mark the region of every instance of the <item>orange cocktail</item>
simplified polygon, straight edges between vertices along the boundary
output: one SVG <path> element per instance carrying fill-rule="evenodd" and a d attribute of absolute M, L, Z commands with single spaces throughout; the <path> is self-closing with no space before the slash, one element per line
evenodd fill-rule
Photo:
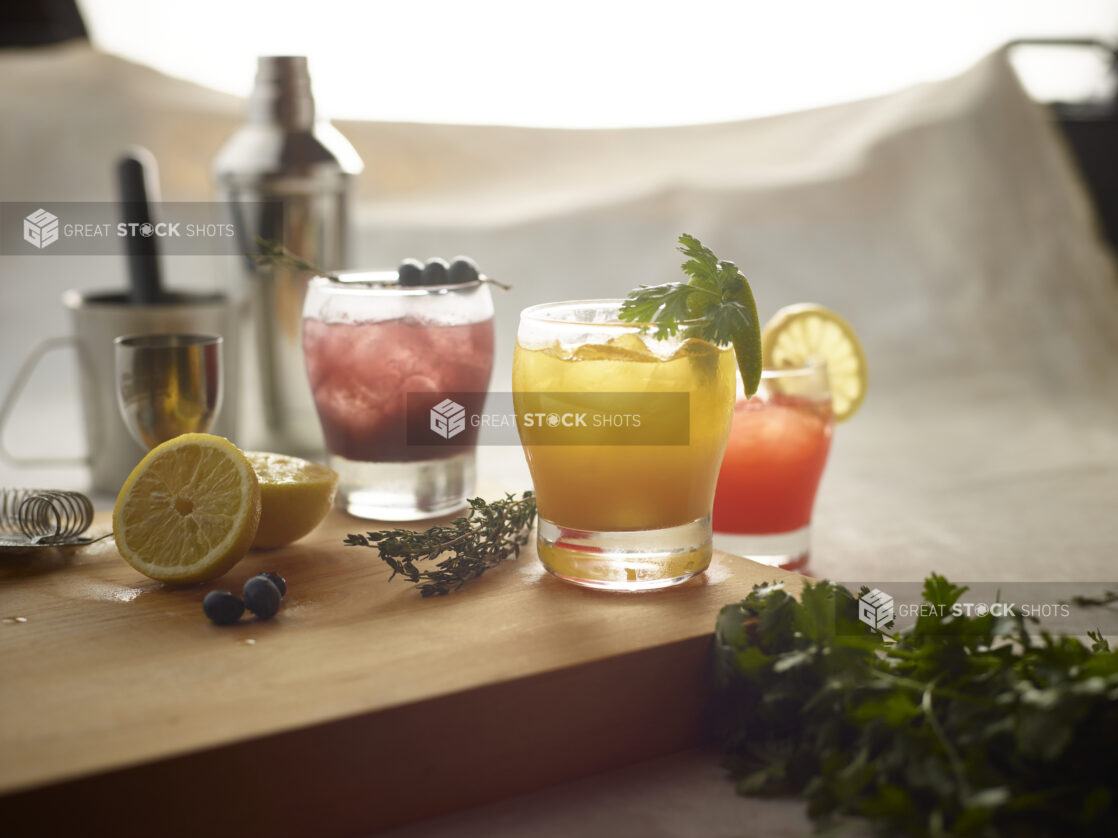
<path fill-rule="evenodd" d="M 539 554 L 549 572 L 582 585 L 621 590 L 640 590 L 676 584 L 705 569 L 711 558 L 710 515 L 718 469 L 730 427 L 736 370 L 733 352 L 696 338 L 666 341 L 649 338 L 637 325 L 616 321 L 618 301 L 591 301 L 532 307 L 523 312 L 514 359 L 513 386 L 519 431 L 533 480 L 539 510 Z"/>

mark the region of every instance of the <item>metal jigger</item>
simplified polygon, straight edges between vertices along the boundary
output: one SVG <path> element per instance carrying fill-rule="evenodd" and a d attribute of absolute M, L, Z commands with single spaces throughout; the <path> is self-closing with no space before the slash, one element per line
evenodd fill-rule
<path fill-rule="evenodd" d="M 148 449 L 183 433 L 209 431 L 220 409 L 223 389 L 222 337 L 208 334 L 124 335 L 115 339 L 116 387 L 120 410 L 130 434 L 143 446 Z"/>

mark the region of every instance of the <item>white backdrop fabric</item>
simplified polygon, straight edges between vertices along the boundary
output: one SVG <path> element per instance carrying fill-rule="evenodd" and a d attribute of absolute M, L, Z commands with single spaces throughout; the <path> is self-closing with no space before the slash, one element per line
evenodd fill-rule
<path fill-rule="evenodd" d="M 957 77 L 865 101 L 752 121 L 678 128 L 588 131 L 405 124 L 339 123 L 367 164 L 360 182 L 356 264 L 387 267 L 408 256 L 472 254 L 486 272 L 516 286 L 498 297 L 498 361 L 493 387 L 506 387 L 519 309 L 554 299 L 621 295 L 635 285 L 679 278 L 675 236 L 687 230 L 742 266 L 754 287 L 763 319 L 787 302 L 816 301 L 845 314 L 864 339 L 873 384 L 861 414 L 839 429 L 818 504 L 815 571 L 835 578 L 917 578 L 932 569 L 983 579 L 1020 571 L 1026 577 L 1107 579 L 1118 531 L 1112 511 L 1118 498 L 1118 281 L 1077 173 L 1045 111 L 1027 98 L 1001 52 Z M 212 199 L 209 161 L 242 118 L 242 102 L 75 44 L 52 49 L 0 53 L 0 197 L 4 200 L 111 200 L 113 159 L 130 143 L 146 144 L 159 158 L 164 200 Z M 0 386 L 6 386 L 31 340 L 67 329 L 57 297 L 68 287 L 118 287 L 125 281 L 122 258 L 0 257 Z M 59 368 L 51 386 L 34 388 L 29 398 L 62 404 L 45 423 L 58 448 L 81 450 L 68 370 Z M 216 256 L 169 258 L 170 284 L 205 288 L 228 287 L 236 271 Z M 12 448 L 42 432 L 43 419 L 24 406 L 7 438 Z M 10 476 L 54 478 L 81 483 L 80 473 Z M 515 452 L 496 451 L 492 460 L 516 460 Z"/>
<path fill-rule="evenodd" d="M 359 189 L 357 264 L 386 267 L 407 256 L 471 254 L 487 273 L 516 286 L 498 299 L 498 365 L 493 387 L 507 387 L 518 311 L 548 300 L 621 295 L 635 285 L 679 278 L 676 236 L 688 231 L 743 268 L 755 290 L 763 319 L 787 302 L 816 301 L 845 314 L 864 339 L 872 381 L 867 402 L 852 422 L 839 426 L 817 505 L 812 573 L 840 580 L 916 580 L 934 569 L 958 580 L 1114 580 L 1118 514 L 1118 279 L 1077 172 L 1047 112 L 1026 97 L 1002 53 L 993 54 L 960 76 L 869 100 L 759 120 L 681 128 L 589 131 L 338 122 L 367 164 Z M 0 200 L 109 200 L 113 159 L 129 143 L 146 144 L 159 158 L 165 200 L 211 199 L 210 160 L 240 120 L 244 103 L 74 44 L 50 50 L 0 53 Z M 30 342 L 67 328 L 58 297 L 68 287 L 120 286 L 125 273 L 120 259 L 0 257 L 0 388 L 6 387 Z M 47 386 L 38 386 L 9 436 L 80 449 L 72 383 L 61 368 Z M 214 257 L 169 260 L 170 283 L 194 287 L 225 287 L 234 271 Z M 486 824 L 482 835 L 547 834 L 547 807 L 538 801 Z M 82 483 L 81 471 L 27 473 L 3 468 L 0 485 Z M 524 480 L 517 449 L 483 451 L 495 480 Z M 682 767 L 677 782 L 709 782 L 708 772 Z M 788 835 L 805 828 L 797 810 L 789 809 Z"/>

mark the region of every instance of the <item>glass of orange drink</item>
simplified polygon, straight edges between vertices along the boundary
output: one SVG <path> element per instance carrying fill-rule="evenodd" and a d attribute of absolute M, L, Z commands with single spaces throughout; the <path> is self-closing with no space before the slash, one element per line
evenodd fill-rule
<path fill-rule="evenodd" d="M 513 366 L 513 394 L 519 434 L 532 476 L 538 507 L 538 552 L 545 569 L 560 578 L 582 586 L 619 591 L 643 591 L 676 585 L 705 570 L 712 556 L 711 514 L 717 476 L 731 427 L 737 374 L 734 352 L 698 338 L 653 338 L 646 325 L 618 320 L 621 299 L 551 303 L 525 309 L 521 315 Z"/>

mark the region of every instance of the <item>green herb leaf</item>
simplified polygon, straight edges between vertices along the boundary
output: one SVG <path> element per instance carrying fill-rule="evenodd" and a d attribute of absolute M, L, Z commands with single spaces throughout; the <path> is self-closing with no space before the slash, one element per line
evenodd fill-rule
<path fill-rule="evenodd" d="M 721 610 L 714 630 L 716 715 L 729 767 L 742 794 L 799 793 L 820 830 L 860 817 L 868 820 L 874 834 L 922 836 L 1048 835 L 1118 835 L 1118 656 L 1095 631 L 1091 648 L 1072 637 L 1030 636 L 1024 622 L 952 615 L 950 608 L 966 590 L 933 573 L 925 582 L 924 596 L 930 606 L 911 629 L 886 637 L 857 620 L 857 598 L 844 588 L 825 582 L 805 586 L 798 602 L 776 586 L 759 586 L 744 600 Z M 1080 606 L 1110 607 L 1115 596 L 1076 598 Z"/>
<path fill-rule="evenodd" d="M 447 525 L 437 526 L 421 532 L 404 529 L 397 529 L 347 535 L 343 543 L 349 546 L 363 546 L 378 549 L 380 558 L 394 571 L 388 581 L 400 574 L 413 583 L 421 583 L 419 589 L 423 597 L 449 594 L 503 561 L 518 556 L 520 549 L 527 541 L 536 517 L 536 505 L 533 492 L 526 490 L 519 499 L 510 493 L 502 500 L 487 502 L 480 498 L 469 499 L 470 510 L 467 516 L 458 518 Z M 436 561 L 434 568 L 422 570 L 415 562 Z"/>
<path fill-rule="evenodd" d="M 676 335 L 679 331 L 680 323 L 688 321 L 688 301 L 693 291 L 684 283 L 670 283 L 656 286 L 641 286 L 639 297 L 635 291 L 622 303 L 620 310 L 620 320 L 653 324 L 656 326 L 654 333 L 657 338 L 664 338 Z"/>
<path fill-rule="evenodd" d="M 684 336 L 705 340 L 718 346 L 733 345 L 738 366 L 747 395 L 752 395 L 759 385 L 762 366 L 760 327 L 752 291 L 747 281 L 734 263 L 718 259 L 712 251 L 691 235 L 683 234 L 679 238 L 681 252 L 689 258 L 682 264 L 682 271 L 690 277 L 689 281 L 639 287 L 630 293 L 621 305 L 619 317 L 622 321 L 646 324 L 659 339 L 675 336 L 686 326 Z"/>

